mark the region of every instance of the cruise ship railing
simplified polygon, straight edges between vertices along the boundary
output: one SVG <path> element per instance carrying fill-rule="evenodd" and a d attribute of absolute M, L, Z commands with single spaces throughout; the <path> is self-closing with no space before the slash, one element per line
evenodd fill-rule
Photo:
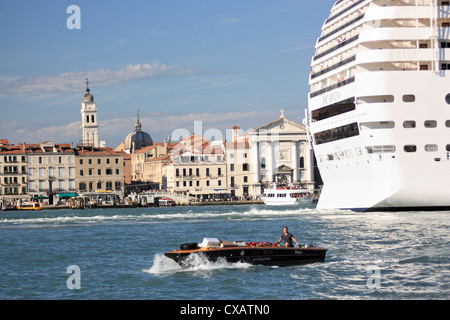
<path fill-rule="evenodd" d="M 324 93 L 338 88 L 353 82 L 355 81 L 355 77 L 351 77 L 351 78 L 345 80 L 333 85 L 317 91 L 315 92 L 310 93 L 310 98 L 311 98 L 315 97 Z"/>

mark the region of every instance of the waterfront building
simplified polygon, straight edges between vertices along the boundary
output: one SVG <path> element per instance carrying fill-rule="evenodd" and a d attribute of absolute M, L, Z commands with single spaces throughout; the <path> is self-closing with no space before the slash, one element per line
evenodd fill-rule
<path fill-rule="evenodd" d="M 305 125 L 289 119 L 284 114 L 284 110 L 281 110 L 281 114 L 279 118 L 249 131 L 250 157 L 248 171 L 251 177 L 251 183 L 248 188 L 249 195 L 260 196 L 264 188 L 269 186 L 272 183 L 284 183 L 290 185 L 307 187 L 312 193 L 314 189 L 313 154 L 308 141 L 308 137 Z"/>
<path fill-rule="evenodd" d="M 122 199 L 124 195 L 124 170 L 123 153 L 114 151 L 112 148 L 98 148 L 89 147 L 85 148 L 78 148 L 75 150 L 76 154 L 75 158 L 76 184 L 76 192 L 88 195 L 102 193 L 107 193 L 118 196 Z"/>
<path fill-rule="evenodd" d="M 83 98 L 82 106 L 81 110 L 82 126 L 82 137 L 81 146 L 99 147 L 98 125 L 97 112 L 94 97 L 90 92 L 87 79 L 86 80 L 86 86 L 87 84 L 86 92 Z"/>
<path fill-rule="evenodd" d="M 241 130 L 239 126 L 234 126 L 232 129 L 232 141 L 226 143 L 226 149 L 227 181 L 231 196 L 240 198 L 248 196 L 251 184 L 251 175 L 250 168 L 252 165 L 250 162 L 250 148 L 249 139 L 247 134 L 241 134 Z"/>
<path fill-rule="evenodd" d="M 76 177 L 75 172 L 75 153 L 72 144 L 56 144 L 51 141 L 44 141 L 37 144 L 23 144 L 27 159 L 28 193 L 32 198 L 39 199 L 54 205 L 58 200 L 74 196 L 76 191 L 75 182 Z"/>
<path fill-rule="evenodd" d="M 175 143 L 169 143 L 166 139 L 163 143 L 155 143 L 150 146 L 147 146 L 140 149 L 131 154 L 131 167 L 132 183 L 136 186 L 141 186 L 137 189 L 150 189 L 157 188 L 161 181 L 153 181 L 152 179 L 155 173 L 151 171 L 153 167 L 144 165 L 150 160 L 161 157 L 167 155 L 170 150 L 177 144 Z"/>
<path fill-rule="evenodd" d="M 227 187 L 226 170 L 226 163 L 223 142 L 214 144 L 203 137 L 195 135 L 191 135 L 182 140 L 171 150 L 171 161 L 163 166 L 163 188 L 173 192 L 180 192 L 194 196 L 200 199 L 223 198 L 229 197 L 230 193 Z"/>
<path fill-rule="evenodd" d="M 9 144 L 8 140 L 4 139 L 0 139 L 0 200 L 3 199 L 7 202 L 10 203 L 20 199 L 24 200 L 29 199 L 27 192 L 27 157 L 25 152 L 25 148 L 24 144 L 16 146 Z"/>
<path fill-rule="evenodd" d="M 165 154 L 148 160 L 144 162 L 144 180 L 149 181 L 154 189 L 160 190 L 163 189 L 163 180 L 164 182 L 163 170 L 164 166 L 171 163 L 171 154 Z"/>

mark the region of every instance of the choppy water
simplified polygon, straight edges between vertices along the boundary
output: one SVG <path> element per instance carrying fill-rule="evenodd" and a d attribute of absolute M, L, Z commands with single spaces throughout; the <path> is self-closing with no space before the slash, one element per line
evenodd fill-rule
<path fill-rule="evenodd" d="M 326 211 L 288 207 L 277 208 L 260 205 L 239 206 L 219 206 L 155 208 L 71 210 L 56 210 L 36 212 L 0 212 L 0 299 L 119 299 L 200 300 L 354 299 L 450 299 L 450 212 L 409 212 L 357 213 L 349 211 Z M 179 248 L 180 243 L 201 242 L 204 237 L 215 237 L 224 240 L 265 241 L 276 242 L 286 224 L 299 242 L 319 245 L 328 249 L 326 262 L 292 267 L 253 266 L 248 264 L 212 263 L 200 260 L 189 268 L 182 268 L 163 256 L 164 252 Z M 68 270 L 68 266 L 79 266 L 79 273 Z M 80 284 L 80 289 L 68 289 L 68 284 Z"/>

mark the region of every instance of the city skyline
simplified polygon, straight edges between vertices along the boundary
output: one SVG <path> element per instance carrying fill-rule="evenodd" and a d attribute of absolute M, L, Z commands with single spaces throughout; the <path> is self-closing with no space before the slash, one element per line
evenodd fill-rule
<path fill-rule="evenodd" d="M 308 76 L 317 33 L 309 30 L 319 30 L 330 8 L 331 0 L 309 1 L 256 1 L 252 0 L 224 2 L 214 0 L 154 2 L 124 2 L 53 1 L 37 4 L 31 1 L 0 3 L 0 21 L 2 38 L 8 45 L 0 47 L 0 104 L 2 115 L 0 122 L 0 137 L 16 144 L 21 142 L 34 143 L 44 140 L 51 140 L 58 143 L 81 141 L 81 121 L 80 110 L 87 79 L 98 109 L 99 137 L 109 147 L 117 147 L 134 128 L 138 108 L 143 131 L 149 132 L 154 141 L 161 141 L 179 127 L 193 131 L 194 121 L 202 121 L 204 130 L 215 128 L 224 130 L 238 124 L 244 131 L 277 117 L 282 107 L 290 118 L 301 123 L 307 103 Z M 79 20 L 81 29 L 68 29 L 71 13 L 67 10 L 73 4 L 80 8 Z"/>

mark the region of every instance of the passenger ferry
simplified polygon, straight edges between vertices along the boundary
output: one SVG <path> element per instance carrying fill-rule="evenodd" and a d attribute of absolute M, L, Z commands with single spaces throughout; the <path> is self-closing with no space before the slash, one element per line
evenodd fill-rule
<path fill-rule="evenodd" d="M 310 90 L 306 119 L 323 184 L 318 204 L 318 209 L 327 208 L 351 209 L 356 211 L 446 209 L 450 207 L 450 88 L 450 10 L 449 1 L 435 0 L 337 0 L 334 4 L 317 41 L 309 78 Z"/>
<path fill-rule="evenodd" d="M 41 210 L 43 209 L 39 202 L 34 202 L 35 201 L 31 202 L 22 202 L 22 203 L 17 205 L 17 209 L 20 210 Z"/>
<path fill-rule="evenodd" d="M 270 184 L 270 188 L 264 190 L 264 192 L 261 198 L 265 204 L 270 205 L 302 205 L 307 206 L 313 204 L 313 198 L 309 190 L 305 189 L 299 189 L 295 187 L 289 187 L 285 185 L 279 184 Z"/>
<path fill-rule="evenodd" d="M 174 200 L 169 198 L 162 198 L 158 200 L 158 206 L 162 206 L 175 207 L 176 205 L 176 204 Z"/>

